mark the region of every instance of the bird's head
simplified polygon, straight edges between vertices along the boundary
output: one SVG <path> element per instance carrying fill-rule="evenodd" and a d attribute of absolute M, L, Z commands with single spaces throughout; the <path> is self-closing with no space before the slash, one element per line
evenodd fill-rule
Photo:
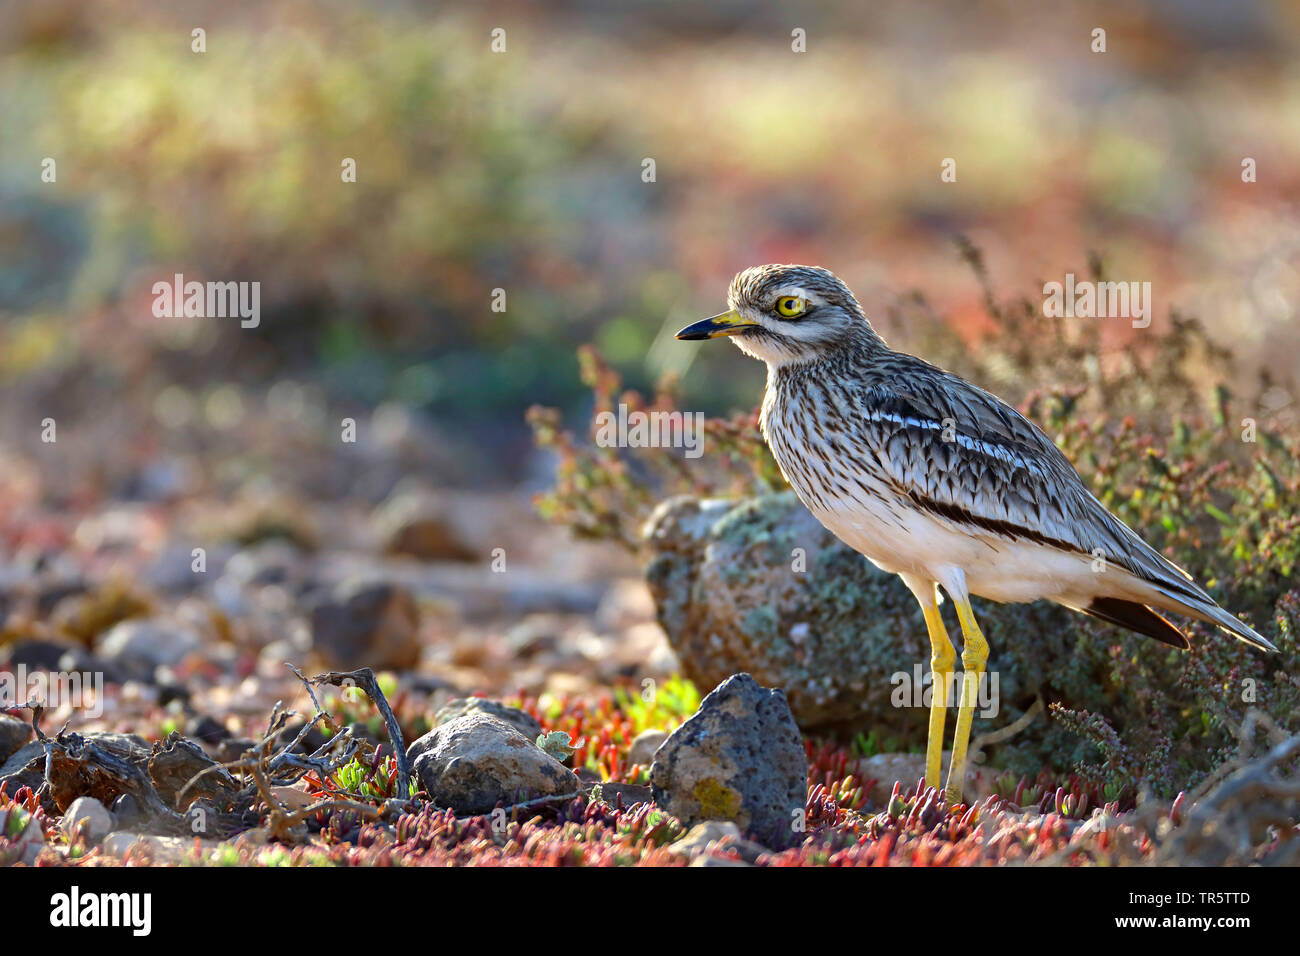
<path fill-rule="evenodd" d="M 735 275 L 728 292 L 729 311 L 695 323 L 677 333 L 677 339 L 694 340 L 728 336 L 747 354 L 773 365 L 816 360 L 846 347 L 866 347 L 880 343 L 852 293 L 838 277 L 823 268 L 798 265 L 764 265 L 747 269 Z"/>

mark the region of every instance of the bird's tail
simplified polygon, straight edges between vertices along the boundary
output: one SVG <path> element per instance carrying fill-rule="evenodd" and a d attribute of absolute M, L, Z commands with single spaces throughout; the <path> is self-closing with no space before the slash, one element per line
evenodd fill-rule
<path fill-rule="evenodd" d="M 1276 652 L 1277 648 L 1268 640 L 1216 604 L 1207 596 L 1178 588 L 1156 585 L 1156 589 L 1166 602 L 1155 601 L 1151 602 L 1165 610 L 1186 615 L 1214 625 L 1253 646 L 1265 651 Z"/>

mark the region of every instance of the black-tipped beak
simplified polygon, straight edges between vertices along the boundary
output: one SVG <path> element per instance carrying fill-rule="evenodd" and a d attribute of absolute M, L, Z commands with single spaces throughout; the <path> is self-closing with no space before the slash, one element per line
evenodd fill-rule
<path fill-rule="evenodd" d="M 757 323 L 749 322 L 733 310 L 702 320 L 684 328 L 675 335 L 678 340 L 700 340 L 723 336 L 734 335 L 747 329 L 758 327 Z"/>

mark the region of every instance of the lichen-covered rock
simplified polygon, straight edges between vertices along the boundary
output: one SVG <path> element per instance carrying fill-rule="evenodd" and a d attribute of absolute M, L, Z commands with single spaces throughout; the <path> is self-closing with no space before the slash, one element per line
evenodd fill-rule
<path fill-rule="evenodd" d="M 539 748 L 504 720 L 485 712 L 470 712 L 437 727 L 411 744 L 407 751 L 415 774 L 436 805 L 467 814 L 489 813 L 499 801 L 507 805 L 539 797 L 576 793 L 582 787 L 577 776 Z"/>
<path fill-rule="evenodd" d="M 470 713 L 486 713 L 505 721 L 530 740 L 535 741 L 543 731 L 541 724 L 528 713 L 495 700 L 473 697 L 452 699 L 437 711 L 432 721 L 434 728 Z"/>
<path fill-rule="evenodd" d="M 703 820 L 731 820 L 742 830 L 772 845 L 786 845 L 795 831 L 794 824 L 806 804 L 807 764 L 802 738 L 783 691 L 762 687 L 748 674 L 730 676 L 704 698 L 697 713 L 680 726 L 658 750 L 650 774 L 655 803 L 690 826 Z"/>
<path fill-rule="evenodd" d="M 914 723 L 924 737 L 924 719 L 892 705 L 890 676 L 929 660 L 929 642 L 916 601 L 897 577 L 880 571 L 825 529 L 790 492 L 737 502 L 673 498 L 660 505 L 647 524 L 647 539 L 654 553 L 647 575 L 659 618 L 687 676 L 699 686 L 713 686 L 731 674 L 747 670 L 763 685 L 783 688 L 802 728 L 841 724 L 869 726 L 892 734 Z"/>

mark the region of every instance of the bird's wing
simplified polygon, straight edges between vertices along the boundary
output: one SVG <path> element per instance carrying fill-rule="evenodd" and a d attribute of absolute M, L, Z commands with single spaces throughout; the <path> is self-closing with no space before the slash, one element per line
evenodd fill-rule
<path fill-rule="evenodd" d="M 1006 536 L 1031 539 L 1084 554 L 1097 554 L 1141 577 L 1208 599 L 1186 574 L 1145 543 L 1093 496 L 1064 455 L 1039 428 L 1003 401 L 952 374 L 906 355 L 907 369 L 888 368 L 860 395 L 859 426 L 868 432 L 863 438 L 898 491 L 926 510 L 961 524 Z"/>

